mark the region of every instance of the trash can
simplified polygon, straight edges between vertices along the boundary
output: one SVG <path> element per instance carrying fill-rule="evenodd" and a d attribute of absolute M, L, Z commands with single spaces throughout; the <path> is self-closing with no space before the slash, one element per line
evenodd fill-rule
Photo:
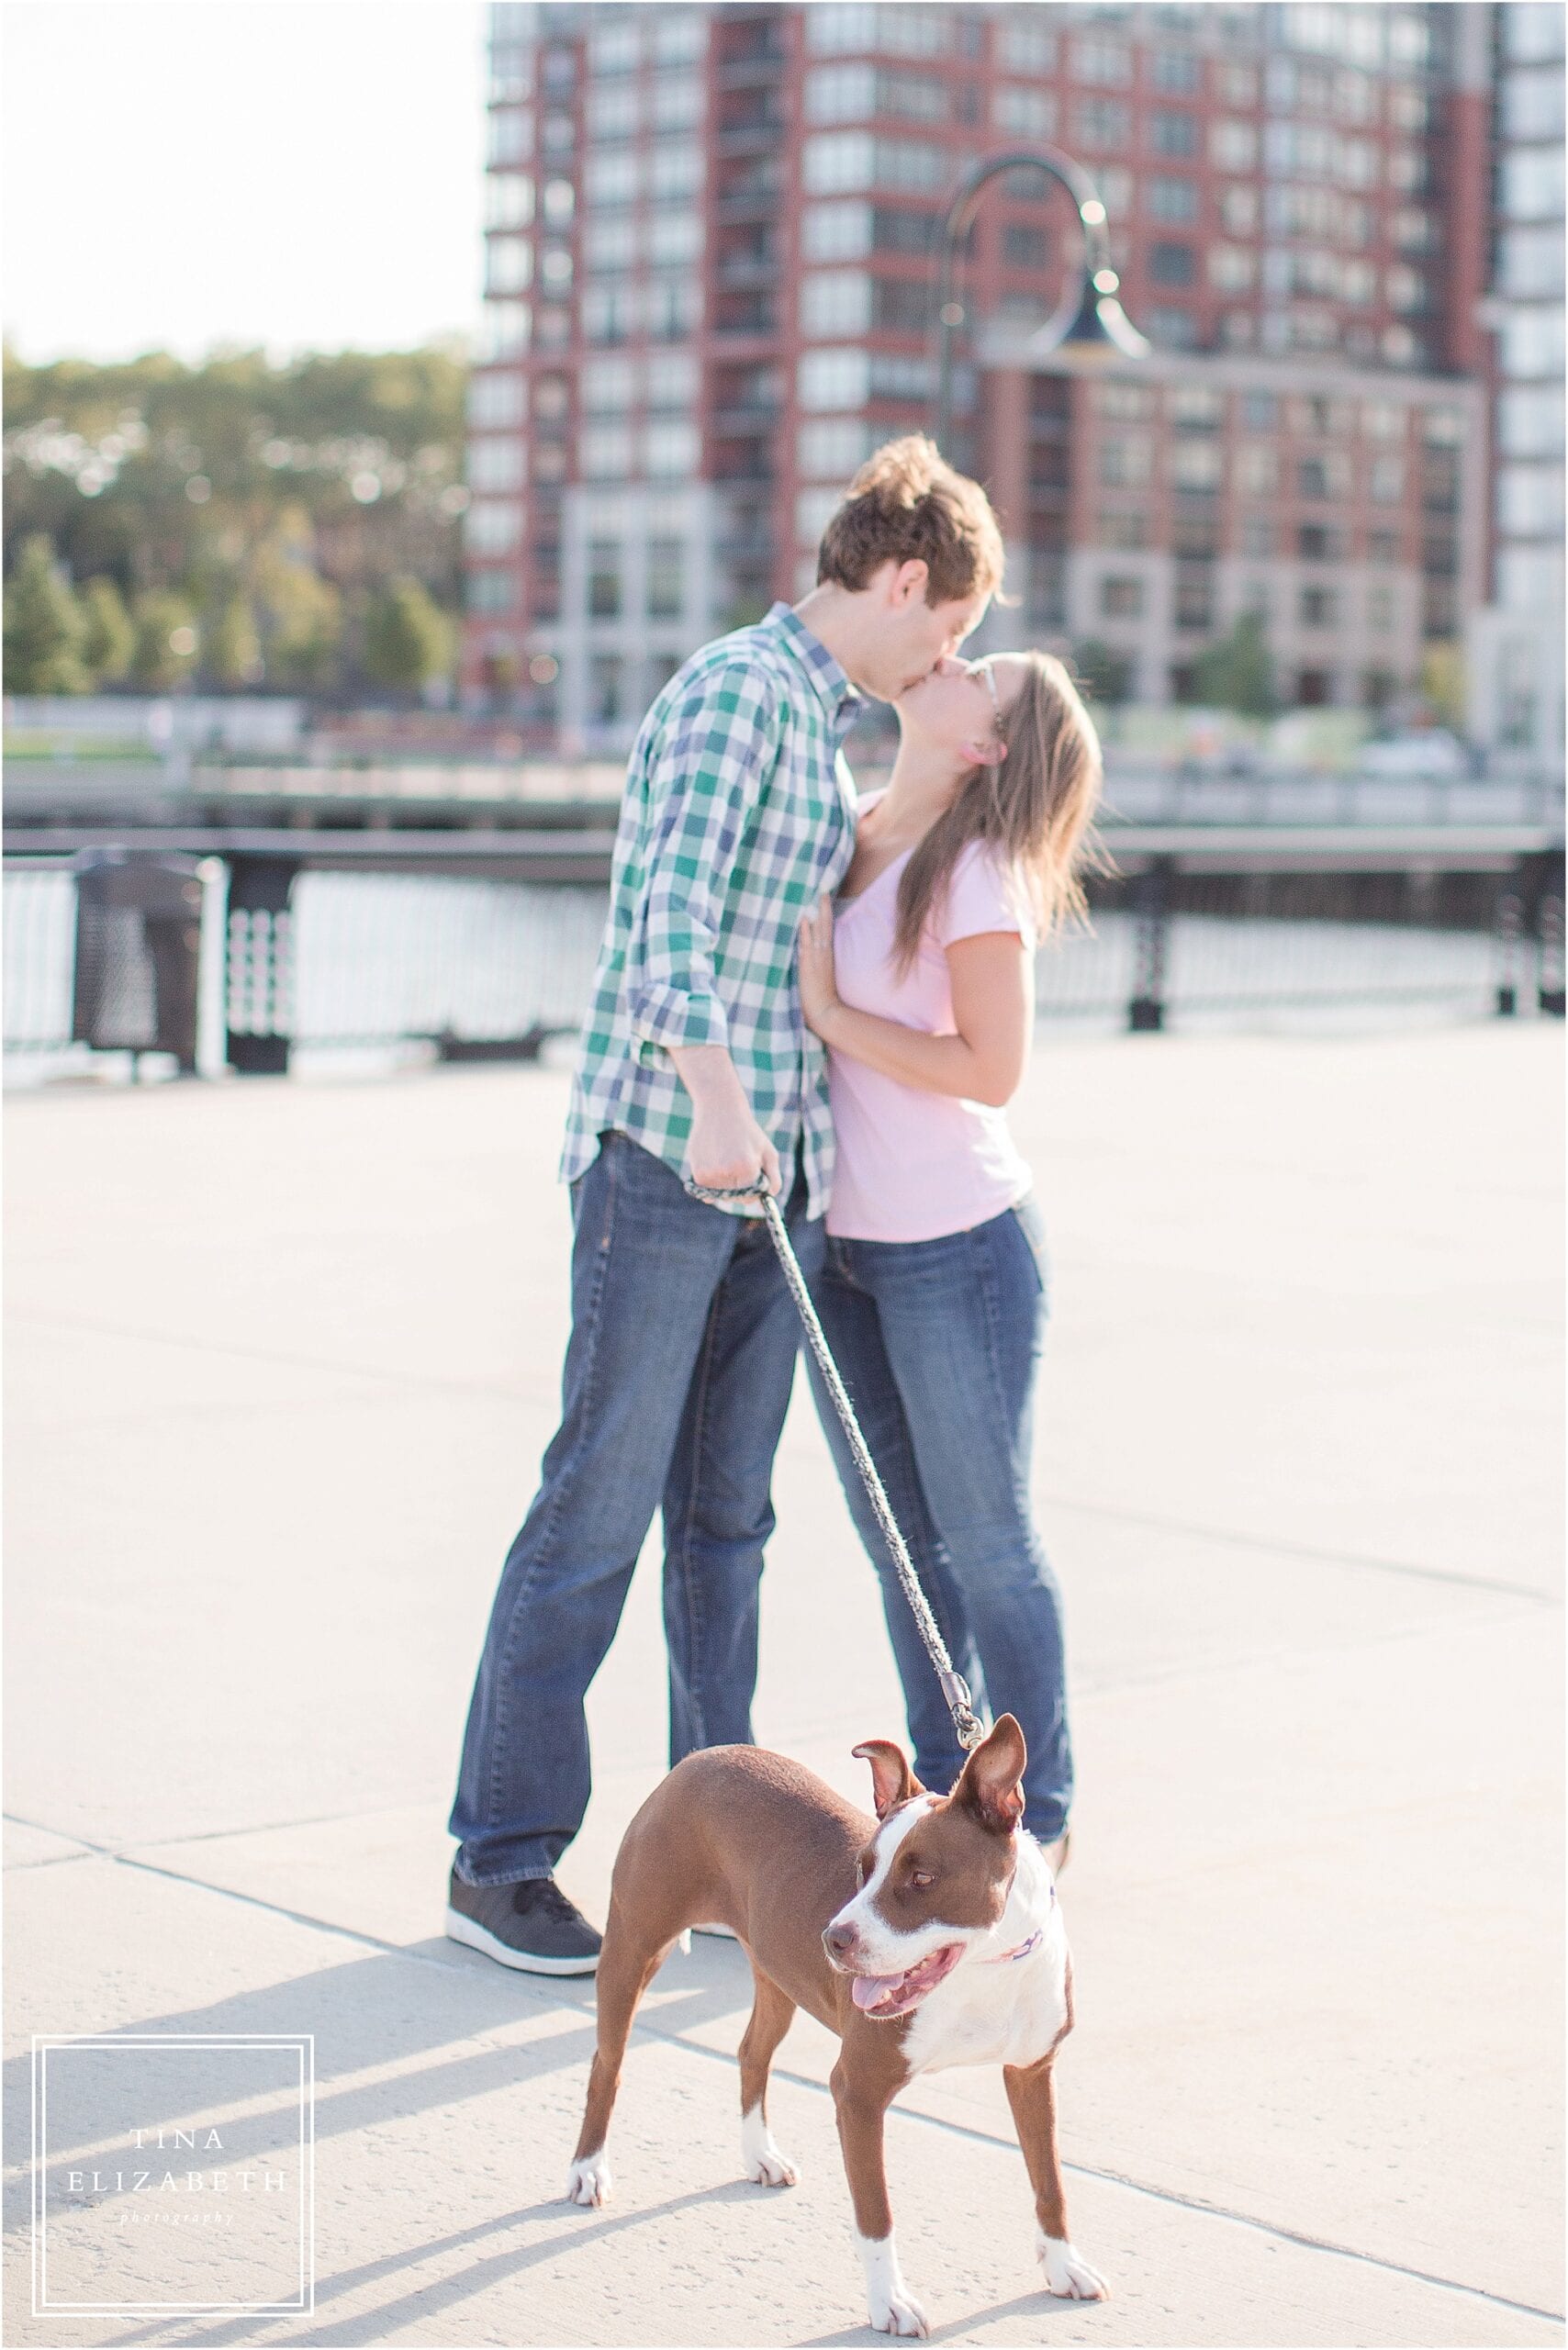
<path fill-rule="evenodd" d="M 197 1017 L 203 883 L 195 859 L 135 855 L 123 849 L 85 852 L 74 865 L 77 912 L 72 1037 L 98 1051 L 155 1052 L 174 1056 L 183 1073 L 196 1073 Z"/>

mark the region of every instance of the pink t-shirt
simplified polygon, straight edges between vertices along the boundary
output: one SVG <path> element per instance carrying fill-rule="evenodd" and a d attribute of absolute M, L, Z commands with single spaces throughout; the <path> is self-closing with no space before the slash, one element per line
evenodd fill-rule
<path fill-rule="evenodd" d="M 889 1242 L 924 1241 L 969 1228 L 1013 1206 L 1031 1187 L 1030 1171 L 1013 1141 L 1003 1111 L 906 1084 L 837 1052 L 830 1052 L 829 1071 L 837 1156 L 825 1229 L 836 1237 Z M 1032 952 L 1036 939 L 1025 892 L 989 850 L 977 842 L 961 852 L 946 894 L 926 923 L 915 960 L 902 979 L 891 962 L 898 890 L 905 856 L 894 860 L 865 890 L 837 907 L 834 933 L 837 993 L 846 1004 L 932 1035 L 956 1034 L 945 947 L 958 940 L 989 932 L 1014 930 Z"/>

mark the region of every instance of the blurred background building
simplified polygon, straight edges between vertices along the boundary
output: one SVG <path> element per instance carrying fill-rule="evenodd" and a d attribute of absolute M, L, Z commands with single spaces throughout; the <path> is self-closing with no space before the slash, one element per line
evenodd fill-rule
<path fill-rule="evenodd" d="M 1484 740 L 1561 744 L 1562 9 L 1545 5 L 1013 6 L 493 6 L 486 341 L 470 386 L 465 684 L 589 749 L 623 742 L 661 680 L 698 642 L 808 585 L 819 531 L 859 459 L 890 434 L 930 426 L 935 393 L 934 248 L 944 203 L 961 170 L 983 153 L 1049 141 L 1090 169 L 1107 205 L 1126 308 L 1154 345 L 1150 360 L 1087 372 L 1032 348 L 1076 258 L 1071 206 L 1035 173 L 992 185 L 968 241 L 954 458 L 987 480 L 1004 522 L 1016 608 L 992 617 L 989 642 L 1037 641 L 1077 652 L 1108 699 L 1246 701 L 1250 664 L 1260 703 L 1427 709 L 1462 724 L 1468 615 Z M 1554 681 L 1509 616 L 1559 634 Z"/>
<path fill-rule="evenodd" d="M 1495 99 L 1491 296 L 1482 313 L 1495 337 L 1492 562 L 1488 599 L 1470 631 L 1471 711 L 1473 737 L 1495 755 L 1535 765 L 1561 758 L 1563 735 L 1564 11 L 1551 0 L 1513 0 L 1490 11 Z"/>

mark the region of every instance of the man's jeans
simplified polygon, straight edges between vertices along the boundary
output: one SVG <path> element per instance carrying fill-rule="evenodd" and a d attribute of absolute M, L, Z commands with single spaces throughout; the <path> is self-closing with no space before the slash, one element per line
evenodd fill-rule
<path fill-rule="evenodd" d="M 1025 1826 L 1044 1842 L 1055 1841 L 1065 1827 L 1072 1796 L 1059 1595 L 1034 1524 L 1029 1493 L 1034 1388 L 1047 1315 L 1043 1225 L 1033 1199 L 982 1225 L 924 1243 L 883 1243 L 827 1237 L 823 1266 L 811 1283 L 821 1320 L 949 1654 L 979 1699 L 1018 1718 L 1028 1746 Z M 945 1700 L 832 1404 L 811 1361 L 815 1396 L 854 1519 L 881 1579 L 885 1615 L 904 1689 L 917 1776 L 937 1792 L 949 1790 L 964 1762 Z"/>
<path fill-rule="evenodd" d="M 542 1486 L 506 1560 L 473 1695 L 450 1832 L 461 1840 L 456 1872 L 471 1885 L 546 1876 L 580 1828 L 591 1789 L 584 1697 L 619 1624 L 632 1573 L 656 1508 L 663 1506 L 666 1548 L 664 1606 L 669 1657 L 671 1764 L 697 1747 L 750 1740 L 763 1549 L 773 1526 L 770 1475 L 792 1383 L 800 1326 L 765 1224 L 695 1202 L 673 1169 L 623 1135 L 607 1132 L 594 1163 L 573 1185 L 572 1328 L 563 1379 L 563 1421 L 544 1457 Z M 785 1211 L 793 1244 L 808 1272 L 821 1263 L 823 1223 L 805 1221 L 806 1185 L 799 1170 Z"/>

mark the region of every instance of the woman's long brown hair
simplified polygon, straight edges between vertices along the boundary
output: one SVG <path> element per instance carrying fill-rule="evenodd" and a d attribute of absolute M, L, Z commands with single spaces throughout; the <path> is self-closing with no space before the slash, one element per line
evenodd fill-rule
<path fill-rule="evenodd" d="M 893 951 L 894 968 L 905 971 L 915 957 L 924 925 L 946 893 L 962 851 L 976 840 L 988 845 L 1003 868 L 1021 877 L 1042 936 L 1065 922 L 1088 913 L 1081 875 L 1109 866 L 1090 830 L 1103 780 L 1102 755 L 1094 727 L 1066 668 L 1056 657 L 1034 651 L 1003 656 L 1026 663 L 1025 676 L 1003 714 L 1002 733 L 1007 755 L 998 767 L 978 766 L 965 779 L 953 801 L 915 846 L 900 878 Z"/>

